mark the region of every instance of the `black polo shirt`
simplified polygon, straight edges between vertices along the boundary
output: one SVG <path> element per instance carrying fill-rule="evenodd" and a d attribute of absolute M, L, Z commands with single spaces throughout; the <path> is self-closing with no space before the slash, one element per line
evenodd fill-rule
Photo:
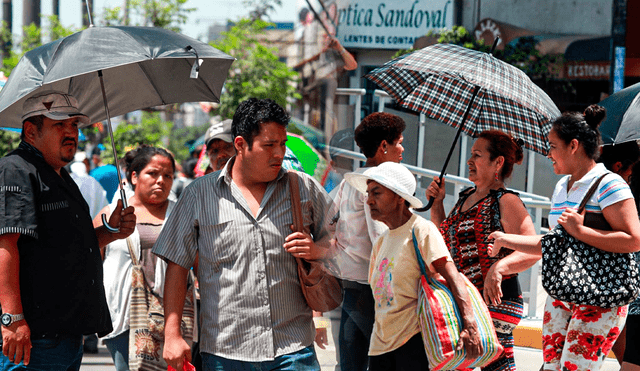
<path fill-rule="evenodd" d="M 18 245 L 20 261 L 20 292 L 25 317 L 34 337 L 51 334 L 79 335 L 95 333 L 105 335 L 112 331 L 111 322 L 103 285 L 103 271 L 98 242 L 87 205 L 75 183 L 63 167 L 60 176 L 47 164 L 39 150 L 22 141 L 18 148 L 0 160 L 0 234 L 19 233 Z"/>

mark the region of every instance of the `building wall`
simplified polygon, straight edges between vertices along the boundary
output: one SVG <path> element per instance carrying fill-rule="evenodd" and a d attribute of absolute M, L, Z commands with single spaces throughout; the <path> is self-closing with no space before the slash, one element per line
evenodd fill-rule
<path fill-rule="evenodd" d="M 485 18 L 491 18 L 542 33 L 601 35 L 610 35 L 612 23 L 612 0 L 606 0 L 483 0 L 464 0 L 463 11 L 464 26 L 468 29 L 473 29 L 479 20 Z M 473 19 L 473 11 L 479 6 L 480 19 Z"/>

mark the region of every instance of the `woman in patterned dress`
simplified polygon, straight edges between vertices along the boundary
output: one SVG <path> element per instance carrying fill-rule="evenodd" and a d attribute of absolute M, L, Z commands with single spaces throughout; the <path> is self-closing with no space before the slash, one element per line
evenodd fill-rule
<path fill-rule="evenodd" d="M 434 180 L 426 191 L 428 197 L 434 197 L 435 201 L 431 210 L 431 219 L 440 229 L 458 270 L 464 274 L 482 293 L 490 311 L 499 340 L 506 350 L 500 357 L 482 370 L 516 370 L 513 348 L 513 330 L 521 320 L 523 313 L 523 302 L 517 274 L 529 268 L 538 260 L 539 256 L 518 252 L 506 251 L 495 257 L 489 257 L 487 250 L 489 233 L 497 231 L 527 235 L 535 235 L 535 230 L 532 221 L 517 193 L 505 189 L 505 181 L 511 174 L 514 164 L 521 163 L 523 156 L 521 144 L 501 131 L 486 131 L 481 133 L 471 149 L 471 156 L 467 162 L 469 170 L 469 179 L 476 185 L 461 192 L 457 203 L 446 219 L 444 208 L 445 187 Z"/>
<path fill-rule="evenodd" d="M 602 107 L 594 105 L 587 108 L 583 114 L 570 112 L 565 113 L 554 121 L 548 137 L 550 147 L 548 157 L 552 161 L 555 174 L 568 174 L 558 182 L 554 191 L 549 218 L 550 227 L 560 224 L 571 235 L 583 242 L 605 251 L 616 253 L 628 253 L 640 250 L 640 224 L 632 194 L 626 182 L 617 174 L 609 173 L 602 180 L 597 189 L 587 203 L 586 208 L 589 212 L 601 213 L 611 227 L 612 231 L 604 231 L 584 226 L 584 214 L 577 214 L 576 208 L 593 183 L 609 170 L 594 160 L 598 157 L 600 135 L 597 128 L 605 113 Z M 627 316 L 628 305 L 610 308 L 566 302 L 549 297 L 546 302 L 543 323 L 543 370 L 599 370 L 623 327 Z M 489 237 L 494 238 L 493 246 L 489 246 L 489 254 L 500 253 L 502 247 L 532 253 L 541 254 L 541 236 L 522 236 L 495 232 Z M 545 255 L 543 259 L 553 258 Z"/>

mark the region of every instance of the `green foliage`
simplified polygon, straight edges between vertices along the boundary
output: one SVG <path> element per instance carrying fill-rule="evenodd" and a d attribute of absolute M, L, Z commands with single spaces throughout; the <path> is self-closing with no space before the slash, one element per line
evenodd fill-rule
<path fill-rule="evenodd" d="M 240 102 L 252 97 L 261 99 L 269 97 L 282 106 L 286 106 L 288 99 L 300 99 L 301 95 L 297 92 L 296 87 L 299 77 L 298 73 L 288 68 L 285 63 L 280 61 L 275 53 L 276 49 L 266 47 L 258 40 L 257 36 L 264 33 L 264 29 L 271 24 L 260 20 L 254 20 L 242 19 L 230 31 L 223 33 L 224 38 L 212 45 L 222 51 L 236 58 L 230 69 L 225 85 L 225 91 L 221 97 L 220 108 L 215 112 L 225 118 L 231 118 Z"/>
<path fill-rule="evenodd" d="M 17 148 L 20 141 L 20 136 L 18 133 L 6 131 L 4 130 L 0 130 L 0 158 L 4 156 L 13 150 Z"/>
<path fill-rule="evenodd" d="M 194 127 L 187 127 L 171 131 L 170 136 L 168 149 L 173 153 L 175 158 L 178 163 L 181 163 L 189 157 L 191 148 L 191 144 L 205 133 L 209 126 L 205 125 L 206 126 Z"/>
<path fill-rule="evenodd" d="M 121 7 L 103 8 L 103 19 L 102 23 L 105 25 L 125 25 L 150 26 L 164 28 L 180 33 L 180 26 L 185 24 L 188 18 L 188 14 L 196 10 L 196 8 L 186 8 L 185 5 L 188 0 L 129 0 L 129 9 L 130 15 L 125 23 L 123 10 Z"/>
<path fill-rule="evenodd" d="M 490 48 L 484 45 L 483 41 L 478 41 L 462 26 L 454 26 L 450 29 L 443 29 L 437 32 L 431 31 L 426 36 L 438 36 L 438 43 L 448 43 L 458 45 L 467 48 L 486 52 L 490 52 Z"/>
<path fill-rule="evenodd" d="M 45 29 L 38 27 L 33 23 L 27 26 L 23 26 L 23 33 L 17 47 L 13 43 L 14 37 L 4 21 L 0 30 L 0 35 L 3 43 L 8 43 L 14 46 L 11 50 L 9 55 L 3 56 L 3 65 L 1 69 L 8 77 L 24 54 L 33 49 L 42 45 L 42 39 L 45 37 L 52 41 L 73 34 L 81 29 L 69 28 L 62 26 L 57 16 L 47 16 L 49 27 Z"/>
<path fill-rule="evenodd" d="M 121 122 L 114 132 L 114 140 L 118 157 L 122 158 L 126 152 L 137 147 L 140 143 L 154 146 L 165 147 L 165 140 L 169 135 L 173 126 L 173 123 L 161 120 L 159 113 L 155 113 L 143 112 L 141 123 L 131 123 Z M 112 152 L 110 139 L 107 135 L 102 143 L 107 148 L 102 153 L 101 157 L 105 163 L 113 164 L 113 152 Z"/>
<path fill-rule="evenodd" d="M 250 9 L 249 17 L 253 20 L 268 18 L 268 13 L 275 11 L 276 6 L 282 6 L 282 0 L 243 0 L 242 2 L 245 8 Z"/>
<path fill-rule="evenodd" d="M 392 57 L 391 59 L 394 59 L 406 54 L 416 51 L 416 49 L 412 48 L 408 48 L 410 49 L 401 49 L 396 52 Z"/>
<path fill-rule="evenodd" d="M 520 69 L 524 72 L 532 79 L 538 79 L 549 80 L 558 75 L 564 62 L 563 54 L 549 55 L 541 55 L 536 48 L 536 40 L 532 37 L 521 37 L 515 45 L 507 44 L 503 50 L 494 50 L 493 56 Z M 462 26 L 453 26 L 453 29 L 443 29 L 437 32 L 430 31 L 427 36 L 438 36 L 438 43 L 449 43 L 459 45 L 471 49 L 489 53 L 492 46 L 485 45 L 482 40 L 478 41 Z M 571 85 L 569 81 L 565 81 L 562 83 Z"/>

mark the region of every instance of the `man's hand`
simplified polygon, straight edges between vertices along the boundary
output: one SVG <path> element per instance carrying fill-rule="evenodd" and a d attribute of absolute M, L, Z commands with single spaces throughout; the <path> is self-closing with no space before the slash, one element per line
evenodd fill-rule
<path fill-rule="evenodd" d="M 322 259 L 326 257 L 330 249 L 316 245 L 309 233 L 298 232 L 294 232 L 287 236 L 283 245 L 284 249 L 295 257 L 302 258 L 308 260 L 313 260 Z"/>
<path fill-rule="evenodd" d="M 3 347 L 2 352 L 9 360 L 15 364 L 19 364 L 22 360 L 26 366 L 30 361 L 30 354 L 32 345 L 30 338 L 31 334 L 30 329 L 25 320 L 21 320 L 8 327 L 2 326 L 1 330 L 3 342 Z"/>
<path fill-rule="evenodd" d="M 132 234 L 135 229 L 136 223 L 136 217 L 134 213 L 134 207 L 130 206 L 123 210 L 122 200 L 118 200 L 117 205 L 114 211 L 109 219 L 109 225 L 112 227 L 121 229 L 118 233 L 114 233 L 113 236 L 117 239 L 123 239 L 127 237 Z"/>
<path fill-rule="evenodd" d="M 328 345 L 327 330 L 326 328 L 317 328 L 316 330 L 315 341 L 319 348 L 324 349 Z"/>
<path fill-rule="evenodd" d="M 191 363 L 191 349 L 184 339 L 181 337 L 165 337 L 165 340 L 163 352 L 163 357 L 167 364 L 172 367 L 176 370 L 183 370 L 184 362 L 185 360 Z"/>

